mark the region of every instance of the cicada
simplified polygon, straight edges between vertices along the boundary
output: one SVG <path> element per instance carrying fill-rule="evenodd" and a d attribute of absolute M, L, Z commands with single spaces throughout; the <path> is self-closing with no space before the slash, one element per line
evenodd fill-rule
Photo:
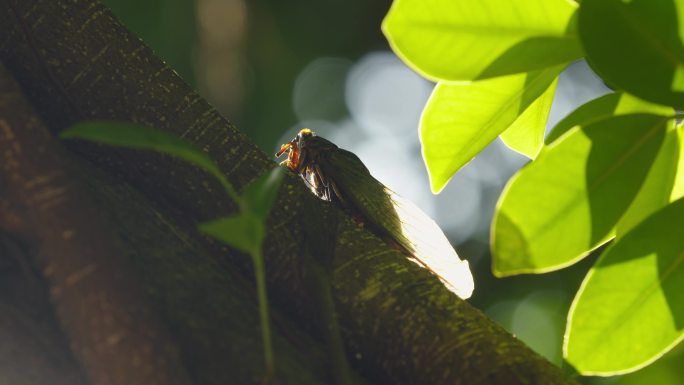
<path fill-rule="evenodd" d="M 280 164 L 301 176 L 312 192 L 321 199 L 335 203 L 361 217 L 363 222 L 381 237 L 392 240 L 404 250 L 412 260 L 427 269 L 439 278 L 447 288 L 463 299 L 469 298 L 474 288 L 473 278 L 466 260 L 461 260 L 443 232 L 436 223 L 411 202 L 395 193 L 373 177 L 367 168 L 356 155 L 339 147 L 305 128 L 300 131 L 291 141 L 282 145 L 275 157 L 279 157 L 287 152 L 287 159 Z"/>

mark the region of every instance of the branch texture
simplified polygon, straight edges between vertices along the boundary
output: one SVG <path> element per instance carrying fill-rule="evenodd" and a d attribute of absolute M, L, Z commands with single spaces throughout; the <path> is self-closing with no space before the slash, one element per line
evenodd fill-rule
<path fill-rule="evenodd" d="M 241 188 L 275 164 L 247 140 L 246 136 L 223 118 L 123 27 L 102 5 L 93 0 L 0 0 L 0 56 L 54 134 L 80 120 L 107 119 L 142 123 L 179 135 L 207 151 L 237 188 Z M 337 210 L 338 227 L 325 231 L 335 231 L 332 285 L 348 354 L 352 365 L 377 384 L 566 384 L 559 370 L 465 302 L 452 295 L 438 280 Z M 83 143 L 69 147 L 110 175 L 119 177 L 142 194 L 153 206 L 193 243 L 206 248 L 213 262 L 248 278 L 251 274 L 248 258 L 203 238 L 194 230 L 197 223 L 235 211 L 214 180 L 187 165 L 160 155 L 123 150 Z M 308 270 L 303 262 L 313 248 L 306 246 L 315 230 L 307 229 L 306 215 L 321 211 L 326 203 L 315 200 L 293 175 L 284 184 L 270 220 L 265 252 L 269 288 L 276 306 L 289 317 L 321 336 L 316 304 L 306 286 Z"/>

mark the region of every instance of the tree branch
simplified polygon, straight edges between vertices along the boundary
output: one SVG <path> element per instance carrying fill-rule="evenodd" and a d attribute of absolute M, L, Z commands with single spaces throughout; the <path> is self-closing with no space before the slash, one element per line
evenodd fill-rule
<path fill-rule="evenodd" d="M 260 333 L 253 286 L 234 271 L 224 269 L 197 244 L 154 208 L 152 203 L 121 181 L 115 182 L 85 162 L 77 163 L 46 130 L 24 101 L 18 88 L 0 65 L 0 156 L 3 166 L 0 176 L 0 202 L 13 202 L 0 205 L 0 230 L 11 233 L 31 246 L 26 253 L 15 252 L 9 259 L 9 247 L 0 247 L 0 263 L 0 272 L 17 270 L 3 267 L 21 264 L 21 277 L 32 276 L 36 282 L 29 286 L 24 278 L 11 303 L 19 310 L 3 312 L 0 321 L 5 327 L 1 332 L 11 334 L 30 317 L 23 309 L 43 309 L 39 318 L 50 320 L 53 311 L 48 304 L 47 291 L 25 290 L 47 282 L 58 317 L 92 384 L 126 384 L 177 383 L 188 376 L 177 372 L 187 366 L 197 384 L 256 383 L 263 371 L 259 339 Z M 278 366 L 280 376 L 289 383 L 316 384 L 326 383 L 322 347 L 276 312 L 273 316 L 278 331 L 286 331 L 286 336 L 277 335 L 275 349 L 281 359 Z M 34 361 L 11 360 L 13 372 L 58 371 L 43 351 L 33 351 Z M 47 383 L 72 384 L 79 370 L 73 366 L 64 369 L 76 370 L 75 374 L 64 373 L 65 380 L 45 375 Z M 31 334 L 62 342 L 58 328 L 45 331 L 31 327 Z M 5 341 L 18 341 L 6 347 L 24 351 L 33 339 L 19 335 Z M 175 341 L 181 347 L 182 362 L 168 347 Z M 34 377 L 31 381 L 12 378 L 14 384 L 39 384 Z M 40 277 L 33 277 L 30 265 L 40 266 Z M 67 362 L 70 354 L 65 343 L 62 354 Z M 36 369 L 27 369 L 28 362 L 38 363 Z M 168 326 L 173 332 L 173 338 L 163 332 Z M 152 332 L 152 340 L 140 334 Z M 3 282 L 11 283 L 11 276 L 4 277 Z M 153 320 L 161 314 L 164 322 Z M 292 346 L 290 339 L 296 340 L 298 347 Z M 0 305 L 7 299 L 0 295 Z M 148 295 L 154 305 L 147 304 Z M 106 303 L 90 303 L 105 299 Z"/>
<path fill-rule="evenodd" d="M 109 12 L 94 0 L 0 0 L 0 4 L 12 5 L 13 12 L 0 10 L 0 57 L 17 79 L 52 130 L 57 132 L 77 121 L 87 119 L 111 119 L 143 123 L 185 137 L 208 152 L 238 189 L 274 165 L 271 161 L 213 109 L 114 19 Z M 525 346 L 468 304 L 455 297 L 434 278 L 339 212 L 340 218 L 335 248 L 333 286 L 343 332 L 352 364 L 378 383 L 411 384 L 561 384 L 572 382 L 563 378 L 559 370 Z M 167 217 L 193 240 L 207 247 L 215 260 L 227 267 L 235 266 L 249 275 L 247 259 L 224 247 L 209 242 L 194 231 L 196 223 L 235 211 L 213 179 L 182 163 L 159 155 L 81 144 L 72 148 L 111 174 L 120 176 L 146 196 Z M 271 218 L 265 251 L 269 286 L 277 306 L 285 313 L 305 324 L 316 314 L 315 303 L 306 289 L 306 269 L 300 257 L 308 253 L 301 220 L 304 211 L 320 210 L 324 203 L 315 201 L 296 178 L 291 177 L 286 182 Z"/>
<path fill-rule="evenodd" d="M 57 317 L 69 338 L 72 349 L 91 381 L 97 384 L 145 383 L 150 384 L 190 384 L 189 378 L 165 329 L 145 301 L 143 293 L 128 260 L 121 255 L 112 236 L 113 229 L 107 227 L 96 207 L 70 176 L 69 166 L 63 159 L 62 150 L 23 99 L 18 86 L 13 82 L 4 69 L 0 66 L 0 94 L 4 98 L 0 108 L 0 146 L 2 150 L 3 166 L 0 183 L 4 188 L 2 197 L 14 203 L 14 210 L 24 218 L 23 227 L 12 229 L 32 250 L 30 263 L 38 268 L 46 282 Z"/>
<path fill-rule="evenodd" d="M 49 300 L 47 290 L 40 275 L 29 263 L 28 250 L 6 233 L 0 230 L 0 341 L 0 382 L 9 384 L 58 385 L 86 385 L 80 369 L 69 348 L 68 342 L 62 333 L 56 320 Z M 7 213 L 0 204 L 0 217 Z"/>

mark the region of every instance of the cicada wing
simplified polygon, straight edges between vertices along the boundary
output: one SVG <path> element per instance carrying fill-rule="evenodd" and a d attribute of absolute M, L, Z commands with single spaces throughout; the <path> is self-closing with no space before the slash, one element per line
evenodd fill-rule
<path fill-rule="evenodd" d="M 338 190 L 339 199 L 359 213 L 373 224 L 389 233 L 393 236 L 401 231 L 401 223 L 391 200 L 384 185 L 375 179 L 356 155 L 346 150 L 339 149 L 327 154 L 320 162 L 320 168 L 327 175 L 327 179 L 334 183 L 336 192 Z"/>
<path fill-rule="evenodd" d="M 401 224 L 401 235 L 407 249 L 412 251 L 418 262 L 440 278 L 447 288 L 463 299 L 469 298 L 474 290 L 474 280 L 467 260 L 461 260 L 453 247 L 439 226 L 426 214 L 412 202 L 387 189 L 389 195 Z"/>
<path fill-rule="evenodd" d="M 441 229 L 431 218 L 411 202 L 387 188 L 373 177 L 357 156 L 350 152 L 340 149 L 329 153 L 327 157 L 321 161 L 321 169 L 342 193 L 344 199 L 373 224 L 382 230 L 413 255 L 418 263 L 440 278 L 447 288 L 463 299 L 469 298 L 474 288 L 473 278 L 467 261 L 461 260 Z"/>

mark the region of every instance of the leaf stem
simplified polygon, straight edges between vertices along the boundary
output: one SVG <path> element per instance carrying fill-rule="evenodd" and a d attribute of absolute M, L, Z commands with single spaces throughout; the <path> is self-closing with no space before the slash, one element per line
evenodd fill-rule
<path fill-rule="evenodd" d="M 252 253 L 257 289 L 262 337 L 266 370 L 267 377 L 271 377 L 274 372 L 274 361 L 273 356 L 269 314 L 265 276 L 265 271 L 261 245 L 259 245 Z"/>
<path fill-rule="evenodd" d="M 262 339 L 266 372 L 265 377 L 268 381 L 274 376 L 274 358 L 273 354 L 269 312 L 267 293 L 265 278 L 265 269 L 261 243 L 259 243 L 251 253 L 256 281 Z M 222 185 L 231 199 L 233 199 L 238 205 L 240 212 L 245 213 L 247 210 L 247 204 L 245 198 L 239 195 L 233 186 L 221 172 L 217 167 L 213 173 Z"/>
<path fill-rule="evenodd" d="M 241 212 L 245 212 L 245 204 L 244 200 L 237 192 L 233 186 L 221 172 L 216 166 L 216 170 L 212 170 L 212 174 L 216 177 L 224 188 L 228 195 L 239 207 Z"/>

